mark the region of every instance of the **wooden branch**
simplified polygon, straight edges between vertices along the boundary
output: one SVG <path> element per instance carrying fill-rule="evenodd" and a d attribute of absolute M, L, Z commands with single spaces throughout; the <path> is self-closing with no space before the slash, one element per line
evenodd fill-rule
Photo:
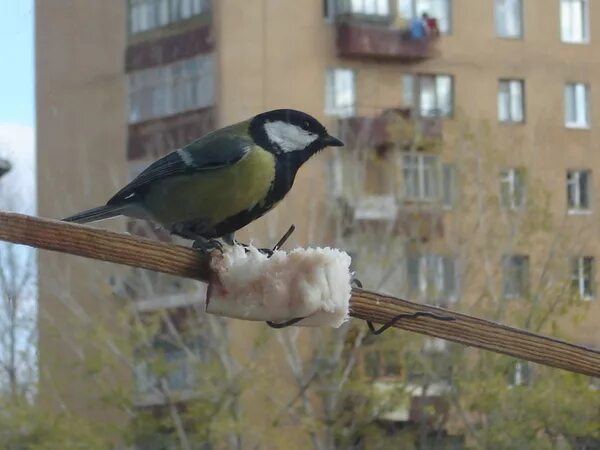
<path fill-rule="evenodd" d="M 456 342 L 462 344 L 512 356 L 526 360 L 587 375 L 600 377 L 600 350 L 570 343 L 479 318 L 419 303 L 412 302 L 360 289 L 354 289 L 350 305 L 352 317 L 379 323 L 387 323 L 399 314 L 413 313 L 418 311 L 453 317 L 453 321 L 442 321 L 429 317 L 399 320 L 394 326 L 403 329 Z M 188 248 L 133 236 L 74 224 L 11 213 L 0 213 L 0 240 L 26 245 L 42 249 L 55 251 L 142 268 L 203 281 L 207 280 L 210 273 L 208 257 Z"/>

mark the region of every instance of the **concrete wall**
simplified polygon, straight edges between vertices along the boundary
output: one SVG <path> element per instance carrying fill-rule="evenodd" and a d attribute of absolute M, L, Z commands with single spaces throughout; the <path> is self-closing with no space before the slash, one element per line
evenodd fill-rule
<path fill-rule="evenodd" d="M 39 216 L 57 218 L 104 203 L 126 179 L 126 96 L 123 66 L 125 43 L 125 2 L 99 2 L 94 0 L 36 1 L 37 148 Z M 116 306 L 110 303 L 109 279 L 111 274 L 125 269 L 53 253 L 39 252 L 39 337 L 40 391 L 42 402 L 51 407 L 68 407 L 72 411 L 96 417 L 107 413 L 98 408 L 98 397 L 103 394 L 97 383 L 110 383 L 116 379 L 110 367 L 99 367 L 100 378 L 91 376 L 89 364 L 102 356 L 102 350 L 92 344 L 92 336 L 100 326 L 110 326 L 116 322 Z"/>

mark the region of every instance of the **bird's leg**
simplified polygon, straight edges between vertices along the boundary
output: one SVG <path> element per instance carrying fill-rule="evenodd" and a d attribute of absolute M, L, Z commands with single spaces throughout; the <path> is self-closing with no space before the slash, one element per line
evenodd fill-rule
<path fill-rule="evenodd" d="M 275 245 L 272 249 L 266 248 L 261 248 L 257 249 L 262 253 L 265 254 L 269 257 L 271 257 L 275 251 L 279 250 L 285 243 L 293 233 L 295 230 L 295 225 L 291 225 L 284 235 L 282 237 Z M 240 245 L 246 248 L 247 253 L 249 245 L 241 243 L 235 241 Z"/>
<path fill-rule="evenodd" d="M 227 244 L 232 246 L 238 244 L 239 244 L 235 239 L 235 233 L 230 233 L 223 236 L 222 237 L 223 242 Z"/>
<path fill-rule="evenodd" d="M 208 239 L 201 237 L 197 237 L 194 241 L 192 245 L 193 248 L 200 251 L 202 253 L 208 254 L 215 250 L 223 251 L 223 243 L 217 239 Z"/>

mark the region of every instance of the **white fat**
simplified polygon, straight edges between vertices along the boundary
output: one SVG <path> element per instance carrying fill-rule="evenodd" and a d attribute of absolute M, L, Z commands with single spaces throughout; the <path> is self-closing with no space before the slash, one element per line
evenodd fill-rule
<path fill-rule="evenodd" d="M 242 246 L 226 247 L 224 254 L 212 258 L 211 265 L 214 275 L 208 289 L 206 309 L 208 313 L 245 320 L 283 322 L 300 317 L 307 317 L 296 324 L 299 326 L 325 326 L 340 327 L 348 318 L 351 291 L 350 256 L 346 253 L 332 248 L 296 249 L 290 252 L 277 251 L 269 258 L 252 246 L 246 254 Z"/>
<path fill-rule="evenodd" d="M 281 121 L 273 121 L 264 123 L 265 132 L 271 142 L 278 145 L 284 152 L 299 151 L 303 150 L 318 138 L 318 135 L 310 132 L 298 126 Z"/>

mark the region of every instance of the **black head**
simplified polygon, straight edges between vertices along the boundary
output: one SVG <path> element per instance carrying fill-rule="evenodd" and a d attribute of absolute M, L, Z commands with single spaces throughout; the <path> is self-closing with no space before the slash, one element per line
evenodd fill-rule
<path fill-rule="evenodd" d="M 328 146 L 341 146 L 345 145 L 338 139 L 329 135 L 325 127 L 313 117 L 300 111 L 289 109 L 278 109 L 259 114 L 252 119 L 250 125 L 250 133 L 255 142 L 264 148 L 276 154 L 295 152 L 304 152 L 311 155 Z"/>

